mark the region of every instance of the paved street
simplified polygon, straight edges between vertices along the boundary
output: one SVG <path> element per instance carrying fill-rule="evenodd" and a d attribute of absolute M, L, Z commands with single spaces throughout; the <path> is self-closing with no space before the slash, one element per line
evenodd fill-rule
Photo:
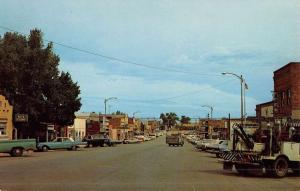
<path fill-rule="evenodd" d="M 168 147 L 164 142 L 164 136 L 152 141 L 141 144 L 123 145 L 119 145 L 115 147 L 94 148 L 82 149 L 78 151 L 52 151 L 45 153 L 34 153 L 25 157 L 17 158 L 7 157 L 2 155 L 0 158 L 0 191 L 21 190 L 163 190 L 228 190 L 232 191 L 237 190 L 256 190 L 291 190 L 295 191 L 300 190 L 300 177 L 291 176 L 281 179 L 277 179 L 261 177 L 243 177 L 239 176 L 234 172 L 223 172 L 221 168 L 221 164 L 217 163 L 217 159 L 206 153 L 196 152 L 191 145 L 187 143 L 182 147 Z"/>

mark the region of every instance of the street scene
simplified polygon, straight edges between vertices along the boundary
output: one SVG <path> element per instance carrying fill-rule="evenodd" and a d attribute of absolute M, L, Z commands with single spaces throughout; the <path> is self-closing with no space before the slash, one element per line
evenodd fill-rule
<path fill-rule="evenodd" d="M 146 1 L 130 0 L 103 1 L 35 0 L 2 0 L 0 9 L 0 191 L 31 190 L 181 190 L 277 190 L 300 191 L 300 55 L 299 0 L 278 1 L 239 1 L 173 0 Z"/>
<path fill-rule="evenodd" d="M 299 190 L 299 178 L 291 174 L 286 179 L 274 179 L 260 176 L 239 176 L 236 171 L 232 172 L 227 172 L 222 170 L 222 166 L 212 154 L 196 151 L 192 145 L 187 143 L 182 147 L 168 147 L 165 143 L 165 137 L 160 137 L 155 140 L 141 144 L 125 145 L 121 145 L 111 148 L 110 147 L 81 149 L 75 152 L 66 151 L 62 151 L 42 153 L 36 153 L 20 158 L 16 158 L 0 157 L 0 173 L 5 175 L 0 179 L 1 190 L 204 190 Z"/>

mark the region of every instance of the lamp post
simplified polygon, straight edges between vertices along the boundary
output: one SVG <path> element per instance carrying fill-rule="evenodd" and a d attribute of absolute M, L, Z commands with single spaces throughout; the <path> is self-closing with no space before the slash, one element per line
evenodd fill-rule
<path fill-rule="evenodd" d="M 244 107 L 245 101 L 245 97 L 244 95 L 245 89 L 248 89 L 248 85 L 246 84 L 245 80 L 241 74 L 240 76 L 234 73 L 228 72 L 224 72 L 221 74 L 226 75 L 232 75 L 236 77 L 240 80 L 241 96 L 241 125 L 243 128 L 244 118 L 244 113 L 245 105 Z"/>
<path fill-rule="evenodd" d="M 204 105 L 201 107 L 206 107 L 210 109 L 210 116 L 211 120 L 213 117 L 212 113 L 213 115 L 213 107 L 209 105 Z"/>
<path fill-rule="evenodd" d="M 134 118 L 136 113 L 140 113 L 140 111 L 136 111 L 134 112 L 133 113 L 133 118 Z"/>
<path fill-rule="evenodd" d="M 115 97 L 108 97 L 110 98 L 106 98 L 104 99 L 105 111 L 103 117 L 103 123 L 102 127 L 104 131 L 106 128 L 105 127 L 106 113 L 106 107 L 107 109 L 106 105 L 109 100 L 114 100 L 118 98 Z"/>

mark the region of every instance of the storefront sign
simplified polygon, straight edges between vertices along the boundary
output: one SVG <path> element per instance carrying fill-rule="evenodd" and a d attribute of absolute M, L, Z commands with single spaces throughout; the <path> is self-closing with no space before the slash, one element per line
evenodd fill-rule
<path fill-rule="evenodd" d="M 15 114 L 15 122 L 28 122 L 28 114 Z"/>

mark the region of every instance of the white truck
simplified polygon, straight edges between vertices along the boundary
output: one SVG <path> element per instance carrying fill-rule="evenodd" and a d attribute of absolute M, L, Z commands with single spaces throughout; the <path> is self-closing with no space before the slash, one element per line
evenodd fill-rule
<path fill-rule="evenodd" d="M 234 165 L 236 170 L 241 174 L 246 174 L 252 171 L 262 170 L 268 175 L 279 178 L 285 177 L 290 169 L 296 174 L 299 174 L 300 170 L 300 144 L 299 135 L 295 134 L 294 138 L 291 137 L 290 141 L 284 141 L 280 142 L 276 141 L 276 138 L 273 134 L 271 129 L 265 143 L 256 143 L 246 135 L 241 126 L 237 125 L 234 129 L 234 137 L 232 142 L 232 146 L 231 150 L 222 154 L 223 170 L 232 170 Z M 241 139 L 238 141 L 239 137 Z"/>

